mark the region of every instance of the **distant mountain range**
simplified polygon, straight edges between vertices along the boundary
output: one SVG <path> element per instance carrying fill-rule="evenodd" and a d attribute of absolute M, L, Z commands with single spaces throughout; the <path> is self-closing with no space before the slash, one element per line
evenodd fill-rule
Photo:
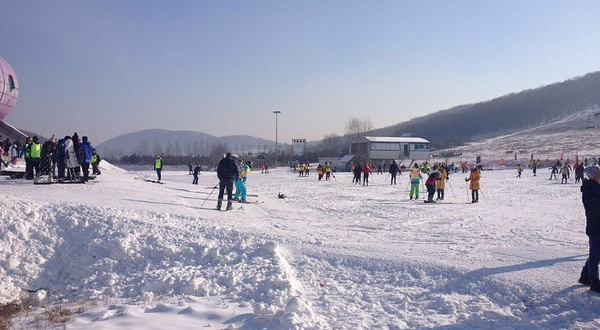
<path fill-rule="evenodd" d="M 463 105 L 440 111 L 394 125 L 371 131 L 368 135 L 385 136 L 400 136 L 404 133 L 409 133 L 430 140 L 433 148 L 446 148 L 459 146 L 474 140 L 506 134 L 547 124 L 591 108 L 600 104 L 600 71 L 576 78 L 538 88 L 510 94 L 480 103 Z"/>
<path fill-rule="evenodd" d="M 250 151 L 254 153 L 269 151 L 274 149 L 275 142 L 274 141 L 243 135 L 218 137 L 200 132 L 192 131 L 176 131 L 161 129 L 148 129 L 117 136 L 95 147 L 101 156 L 115 158 L 130 154 L 145 155 L 159 154 L 164 155 L 209 155 L 213 147 L 219 144 L 226 145 L 228 150 L 238 153 Z"/>

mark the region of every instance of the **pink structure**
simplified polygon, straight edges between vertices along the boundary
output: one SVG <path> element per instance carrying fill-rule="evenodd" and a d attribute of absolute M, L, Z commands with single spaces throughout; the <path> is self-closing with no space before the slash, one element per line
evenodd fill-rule
<path fill-rule="evenodd" d="M 12 110 L 17 100 L 19 87 L 16 75 L 12 67 L 0 56 L 0 121 L 4 120 Z"/>

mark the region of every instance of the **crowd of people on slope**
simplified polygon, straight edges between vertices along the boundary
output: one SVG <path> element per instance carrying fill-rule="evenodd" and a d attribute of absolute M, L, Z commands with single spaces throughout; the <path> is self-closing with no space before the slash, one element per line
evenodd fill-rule
<path fill-rule="evenodd" d="M 244 162 L 239 158 L 237 164 L 232 155 L 229 151 L 224 158 L 219 163 L 217 167 L 217 174 L 219 181 L 219 192 L 217 206 L 217 210 L 221 210 L 225 191 L 227 194 L 227 200 L 226 211 L 233 210 L 232 202 L 237 201 L 241 203 L 248 203 L 247 198 L 247 191 L 246 186 L 247 178 L 251 171 L 253 162 L 249 161 Z M 233 194 L 234 183 L 236 188 L 235 197 Z"/>
<path fill-rule="evenodd" d="M 100 175 L 99 165 L 101 160 L 95 148 L 94 150 L 86 135 L 79 139 L 78 134 L 74 132 L 73 136 L 69 136 L 59 139 L 53 136 L 42 144 L 40 140 L 37 136 L 27 137 L 25 142 L 18 151 L 19 144 L 5 140 L 1 148 L 10 144 L 10 148 L 11 164 L 16 165 L 17 159 L 24 158 L 25 164 L 25 173 L 24 178 L 27 180 L 34 180 L 35 183 L 52 183 L 55 179 L 59 181 L 79 181 L 88 182 L 90 178 L 89 170 L 92 166 L 92 175 Z M 0 153 L 5 154 L 4 149 Z"/>

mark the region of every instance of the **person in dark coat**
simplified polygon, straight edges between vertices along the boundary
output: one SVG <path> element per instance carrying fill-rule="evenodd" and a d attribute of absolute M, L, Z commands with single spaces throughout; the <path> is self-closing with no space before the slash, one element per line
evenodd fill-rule
<path fill-rule="evenodd" d="M 55 149 L 54 144 L 50 139 L 43 144 L 41 152 L 40 171 L 40 176 L 48 176 L 47 182 L 52 182 L 52 160 L 54 149 Z"/>
<path fill-rule="evenodd" d="M 441 177 L 436 164 L 433 168 L 433 171 L 430 172 L 425 184 L 426 187 L 428 192 L 428 199 L 424 202 L 427 203 L 435 203 L 437 202 L 433 200 L 433 197 L 436 191 L 436 185 L 437 181 L 441 180 Z"/>
<path fill-rule="evenodd" d="M 388 172 L 389 172 L 391 176 L 391 180 L 390 184 L 396 185 L 396 177 L 401 171 L 397 164 L 394 160 L 390 166 Z"/>
<path fill-rule="evenodd" d="M 590 166 L 584 169 L 585 175 L 589 178 L 584 180 L 580 189 L 582 194 L 582 202 L 584 206 L 586 217 L 586 234 L 589 240 L 589 256 L 585 265 L 582 270 L 580 278 L 578 282 L 585 285 L 590 285 L 590 290 L 596 292 L 600 293 L 600 282 L 598 276 L 598 265 L 600 262 L 600 168 L 596 166 Z"/>
<path fill-rule="evenodd" d="M 82 136 L 82 142 L 79 148 L 79 153 L 80 153 L 78 158 L 80 161 L 83 172 L 83 181 L 88 183 L 89 179 L 89 167 L 91 163 L 93 155 L 93 148 L 91 144 L 88 140 L 87 136 Z"/>
<path fill-rule="evenodd" d="M 77 158 L 77 163 L 79 164 L 80 162 L 80 158 L 79 160 L 80 153 L 79 149 L 81 144 L 81 142 L 78 136 L 77 132 L 75 132 L 71 138 L 71 139 L 73 143 L 73 147 L 75 154 Z M 79 166 L 77 166 L 74 170 L 77 175 L 78 177 L 81 169 L 81 167 Z"/>
<path fill-rule="evenodd" d="M 222 203 L 225 190 L 227 191 L 227 205 L 226 210 L 232 210 L 233 190 L 233 184 L 234 180 L 238 181 L 238 170 L 237 166 L 235 162 L 232 158 L 232 154 L 228 152 L 225 157 L 219 163 L 217 167 L 217 174 L 219 181 L 219 191 L 217 207 L 218 210 L 221 210 Z"/>
<path fill-rule="evenodd" d="M 189 173 L 187 173 L 191 175 L 193 171 L 192 169 L 192 165 L 190 161 L 188 164 L 188 167 Z"/>
<path fill-rule="evenodd" d="M 353 182 L 353 183 L 358 184 L 362 183 L 361 182 L 361 178 L 362 168 L 360 164 L 358 163 L 357 162 L 353 170 L 354 175 Z"/>
<path fill-rule="evenodd" d="M 198 185 L 198 176 L 201 170 L 201 168 L 199 164 L 197 164 L 193 171 L 193 180 L 192 184 Z"/>

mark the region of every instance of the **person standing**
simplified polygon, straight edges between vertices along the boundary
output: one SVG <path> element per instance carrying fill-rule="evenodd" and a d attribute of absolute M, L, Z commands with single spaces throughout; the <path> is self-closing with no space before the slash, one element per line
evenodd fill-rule
<path fill-rule="evenodd" d="M 79 166 L 75 152 L 72 138 L 69 136 L 65 136 L 64 141 L 64 154 L 67 171 L 67 179 L 74 181 L 78 179 L 78 175 L 76 170 Z"/>
<path fill-rule="evenodd" d="M 437 194 L 437 200 L 444 200 L 444 196 L 446 181 L 448 178 L 447 171 L 444 166 L 440 166 L 439 169 L 439 179 L 436 184 Z"/>
<path fill-rule="evenodd" d="M 238 179 L 238 169 L 235 162 L 232 158 L 232 154 L 228 152 L 225 157 L 219 163 L 217 167 L 217 174 L 219 181 L 219 193 L 218 197 L 217 210 L 221 210 L 224 192 L 227 191 L 227 204 L 226 211 L 232 210 L 233 188 L 233 182 Z"/>
<path fill-rule="evenodd" d="M 519 164 L 518 163 L 517 170 L 517 174 L 518 172 L 517 178 L 521 178 L 521 175 L 523 170 L 521 165 Z"/>
<path fill-rule="evenodd" d="M 428 197 L 425 203 L 434 203 L 437 202 L 433 200 L 433 196 L 435 195 L 437 182 L 440 180 L 440 174 L 437 169 L 437 165 L 434 165 L 433 170 L 429 172 L 428 178 L 425 183 L 428 193 Z"/>
<path fill-rule="evenodd" d="M 382 173 L 383 169 L 383 168 L 381 164 L 378 164 L 378 171 L 377 173 L 381 175 L 383 172 Z"/>
<path fill-rule="evenodd" d="M 361 178 L 362 168 L 359 162 L 354 165 L 353 171 L 354 175 L 353 182 L 355 185 L 361 183 Z"/>
<path fill-rule="evenodd" d="M 31 149 L 32 139 L 31 137 L 27 137 L 25 144 L 24 143 L 22 153 L 24 156 L 25 161 L 26 165 L 26 168 L 25 179 L 30 180 L 34 179 L 33 178 L 33 169 L 31 159 Z"/>
<path fill-rule="evenodd" d="M 324 173 L 324 170 L 320 163 L 316 169 L 318 177 L 318 181 L 321 181 L 323 177 Z"/>
<path fill-rule="evenodd" d="M 101 175 L 101 171 L 99 170 L 99 166 L 101 159 L 99 155 L 97 153 L 96 149 L 93 149 L 92 159 L 91 163 L 93 171 L 92 172 L 93 175 Z"/>
<path fill-rule="evenodd" d="M 201 168 L 199 164 L 197 164 L 193 171 L 193 180 L 192 184 L 198 185 L 198 176 L 201 170 Z"/>
<path fill-rule="evenodd" d="M 193 172 L 192 167 L 191 161 L 189 161 L 188 163 L 188 167 L 189 173 L 187 174 L 192 175 Z"/>
<path fill-rule="evenodd" d="M 479 171 L 476 167 L 472 166 L 471 172 L 469 178 L 465 178 L 465 182 L 470 182 L 469 187 L 471 191 L 472 199 L 472 203 L 478 203 L 479 192 L 480 186 L 480 179 L 481 175 Z"/>
<path fill-rule="evenodd" d="M 591 291 L 600 293 L 600 283 L 598 275 L 598 265 L 600 261 L 600 169 L 596 166 L 589 166 L 583 170 L 588 179 L 584 179 L 580 189 L 582 194 L 582 202 L 585 210 L 586 220 L 586 232 L 589 242 L 589 256 L 582 270 L 580 278 L 578 282 L 584 285 L 589 285 Z"/>
<path fill-rule="evenodd" d="M 419 197 L 419 191 L 420 181 L 422 178 L 419 166 L 416 162 L 411 171 L 409 176 L 410 178 L 410 192 L 409 196 L 412 201 L 414 195 L 416 201 Z"/>
<path fill-rule="evenodd" d="M 238 201 L 242 203 L 247 203 L 247 190 L 246 186 L 247 176 L 250 174 L 252 162 L 248 161 L 243 165 L 242 165 L 240 171 L 239 169 L 236 187 L 236 192 L 234 198 L 234 200 Z"/>
<path fill-rule="evenodd" d="M 363 186 L 368 186 L 369 184 L 369 176 L 372 172 L 371 168 L 369 167 L 367 163 L 366 162 L 362 168 L 363 178 Z M 359 180 L 360 182 L 360 178 L 359 176 Z"/>
<path fill-rule="evenodd" d="M 158 180 L 159 182 L 161 179 L 161 173 L 163 166 L 163 161 L 161 157 L 157 154 L 155 159 L 154 168 L 157 174 Z"/>
<path fill-rule="evenodd" d="M 561 180 L 561 184 L 565 184 L 568 183 L 568 179 L 570 174 L 570 169 L 568 164 L 566 162 L 565 164 L 561 170 L 562 177 Z"/>
<path fill-rule="evenodd" d="M 325 162 L 324 171 L 325 169 L 325 175 L 326 181 L 329 181 L 331 177 L 332 171 L 331 169 L 331 165 L 327 162 Z"/>
<path fill-rule="evenodd" d="M 52 140 L 47 140 L 42 147 L 41 154 L 40 170 L 40 174 L 34 182 L 39 183 L 52 183 L 52 159 L 55 146 Z M 44 177 L 43 182 L 42 181 L 42 177 Z"/>
<path fill-rule="evenodd" d="M 33 171 L 32 172 L 32 178 L 41 175 L 40 171 L 41 155 L 41 146 L 39 142 L 39 138 L 36 136 L 34 136 L 31 143 L 30 152 L 32 170 L 34 170 L 35 172 L 35 176 L 33 176 Z"/>
<path fill-rule="evenodd" d="M 392 185 L 396 185 L 397 183 L 396 178 L 398 173 L 400 173 L 400 169 L 394 159 L 393 161 L 389 168 L 388 172 L 390 173 L 391 177 L 390 184 Z"/>
<path fill-rule="evenodd" d="M 80 155 L 79 158 L 83 172 L 83 181 L 88 183 L 89 179 L 89 167 L 92 160 L 93 154 L 93 149 L 94 149 L 89 141 L 87 136 L 82 136 L 82 142 L 79 148 Z"/>
<path fill-rule="evenodd" d="M 574 167 L 575 173 L 575 182 L 578 183 L 583 180 L 584 174 L 584 167 L 582 163 L 578 163 L 580 164 L 576 164 L 575 169 Z"/>

